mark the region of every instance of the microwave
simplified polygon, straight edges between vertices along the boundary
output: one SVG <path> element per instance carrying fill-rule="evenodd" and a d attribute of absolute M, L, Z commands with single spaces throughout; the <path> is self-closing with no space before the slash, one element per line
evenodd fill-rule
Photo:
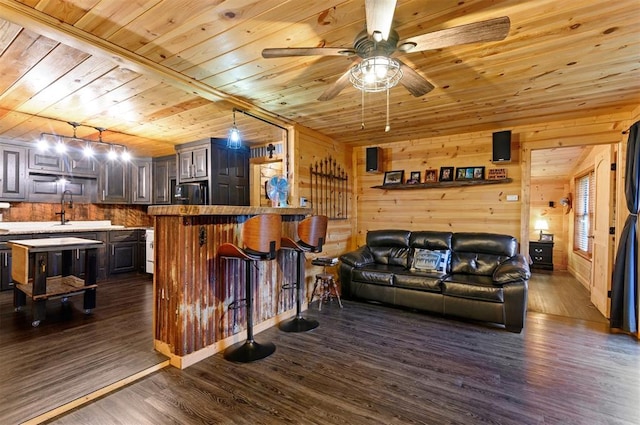
<path fill-rule="evenodd" d="M 183 183 L 175 185 L 174 199 L 176 204 L 201 205 L 208 205 L 208 186 L 206 182 L 195 182 L 193 183 Z"/>

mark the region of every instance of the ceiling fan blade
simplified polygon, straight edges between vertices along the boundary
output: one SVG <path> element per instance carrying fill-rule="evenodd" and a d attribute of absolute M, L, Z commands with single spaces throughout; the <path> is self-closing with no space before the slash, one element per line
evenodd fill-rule
<path fill-rule="evenodd" d="M 304 56 L 350 56 L 356 54 L 355 50 L 351 48 L 327 47 L 323 47 L 321 48 L 269 48 L 263 49 L 262 54 L 263 58 L 277 58 L 281 57 Z"/>
<path fill-rule="evenodd" d="M 453 46 L 478 42 L 497 41 L 504 39 L 508 34 L 510 26 L 510 21 L 507 16 L 459 26 L 447 29 L 424 34 L 404 40 L 398 43 L 398 50 L 402 52 L 417 52 L 427 50 L 431 50 Z"/>
<path fill-rule="evenodd" d="M 341 75 L 339 79 L 323 92 L 321 96 L 317 100 L 323 101 L 330 100 L 337 96 L 341 91 L 347 87 L 350 83 L 349 77 L 351 67 L 345 73 Z"/>
<path fill-rule="evenodd" d="M 434 86 L 419 74 L 412 68 L 402 62 L 398 60 L 403 74 L 402 79 L 401 77 L 400 82 L 414 97 L 420 97 L 424 95 L 434 89 Z"/>
<path fill-rule="evenodd" d="M 367 29 L 369 36 L 373 36 L 374 32 L 380 32 L 382 40 L 387 40 L 391 27 L 396 5 L 396 0 L 365 0 L 365 6 Z"/>

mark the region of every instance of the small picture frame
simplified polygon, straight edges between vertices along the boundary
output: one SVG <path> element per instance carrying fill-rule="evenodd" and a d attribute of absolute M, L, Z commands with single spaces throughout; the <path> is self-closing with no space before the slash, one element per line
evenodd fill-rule
<path fill-rule="evenodd" d="M 403 183 L 404 179 L 404 170 L 397 170 L 393 171 L 389 171 L 385 172 L 384 176 L 383 185 L 388 185 L 399 184 Z"/>
<path fill-rule="evenodd" d="M 438 181 L 438 170 L 434 169 L 427 169 L 425 172 L 425 183 L 434 183 Z"/>
<path fill-rule="evenodd" d="M 553 242 L 554 240 L 554 235 L 549 233 L 541 233 L 540 237 L 540 241 L 545 242 Z"/>
<path fill-rule="evenodd" d="M 454 179 L 454 167 L 442 167 L 441 166 L 440 171 L 439 181 L 443 182 L 446 181 L 453 181 Z"/>
<path fill-rule="evenodd" d="M 495 180 L 506 179 L 507 177 L 507 169 L 505 168 L 492 168 L 494 169 L 489 169 L 488 172 L 487 179 L 490 180 Z"/>
<path fill-rule="evenodd" d="M 478 166 L 476 167 L 458 167 L 456 170 L 456 180 L 484 180 L 485 174 L 485 166 Z"/>
<path fill-rule="evenodd" d="M 410 176 L 409 181 L 408 179 L 406 183 L 409 184 L 415 184 L 420 183 L 421 177 L 421 172 L 419 171 L 412 171 L 410 174 Z"/>

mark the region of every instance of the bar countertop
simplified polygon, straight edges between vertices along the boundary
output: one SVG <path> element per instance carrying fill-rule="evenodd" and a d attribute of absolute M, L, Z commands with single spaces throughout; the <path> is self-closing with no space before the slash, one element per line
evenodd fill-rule
<path fill-rule="evenodd" d="M 224 216 L 243 215 L 273 214 L 286 215 L 308 215 L 312 213 L 312 208 L 288 207 L 266 207 L 244 206 L 214 205 L 153 205 L 148 208 L 148 214 L 154 216 L 193 216 L 220 215 Z"/>

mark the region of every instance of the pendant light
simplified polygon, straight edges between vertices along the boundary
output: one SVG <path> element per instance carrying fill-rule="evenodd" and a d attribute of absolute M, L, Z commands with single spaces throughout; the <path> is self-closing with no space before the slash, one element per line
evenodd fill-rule
<path fill-rule="evenodd" d="M 235 116 L 236 109 L 234 107 L 233 112 L 233 124 L 230 130 L 229 129 L 227 144 L 227 148 L 232 149 L 241 149 L 241 136 L 239 131 L 236 125 L 236 121 Z"/>

